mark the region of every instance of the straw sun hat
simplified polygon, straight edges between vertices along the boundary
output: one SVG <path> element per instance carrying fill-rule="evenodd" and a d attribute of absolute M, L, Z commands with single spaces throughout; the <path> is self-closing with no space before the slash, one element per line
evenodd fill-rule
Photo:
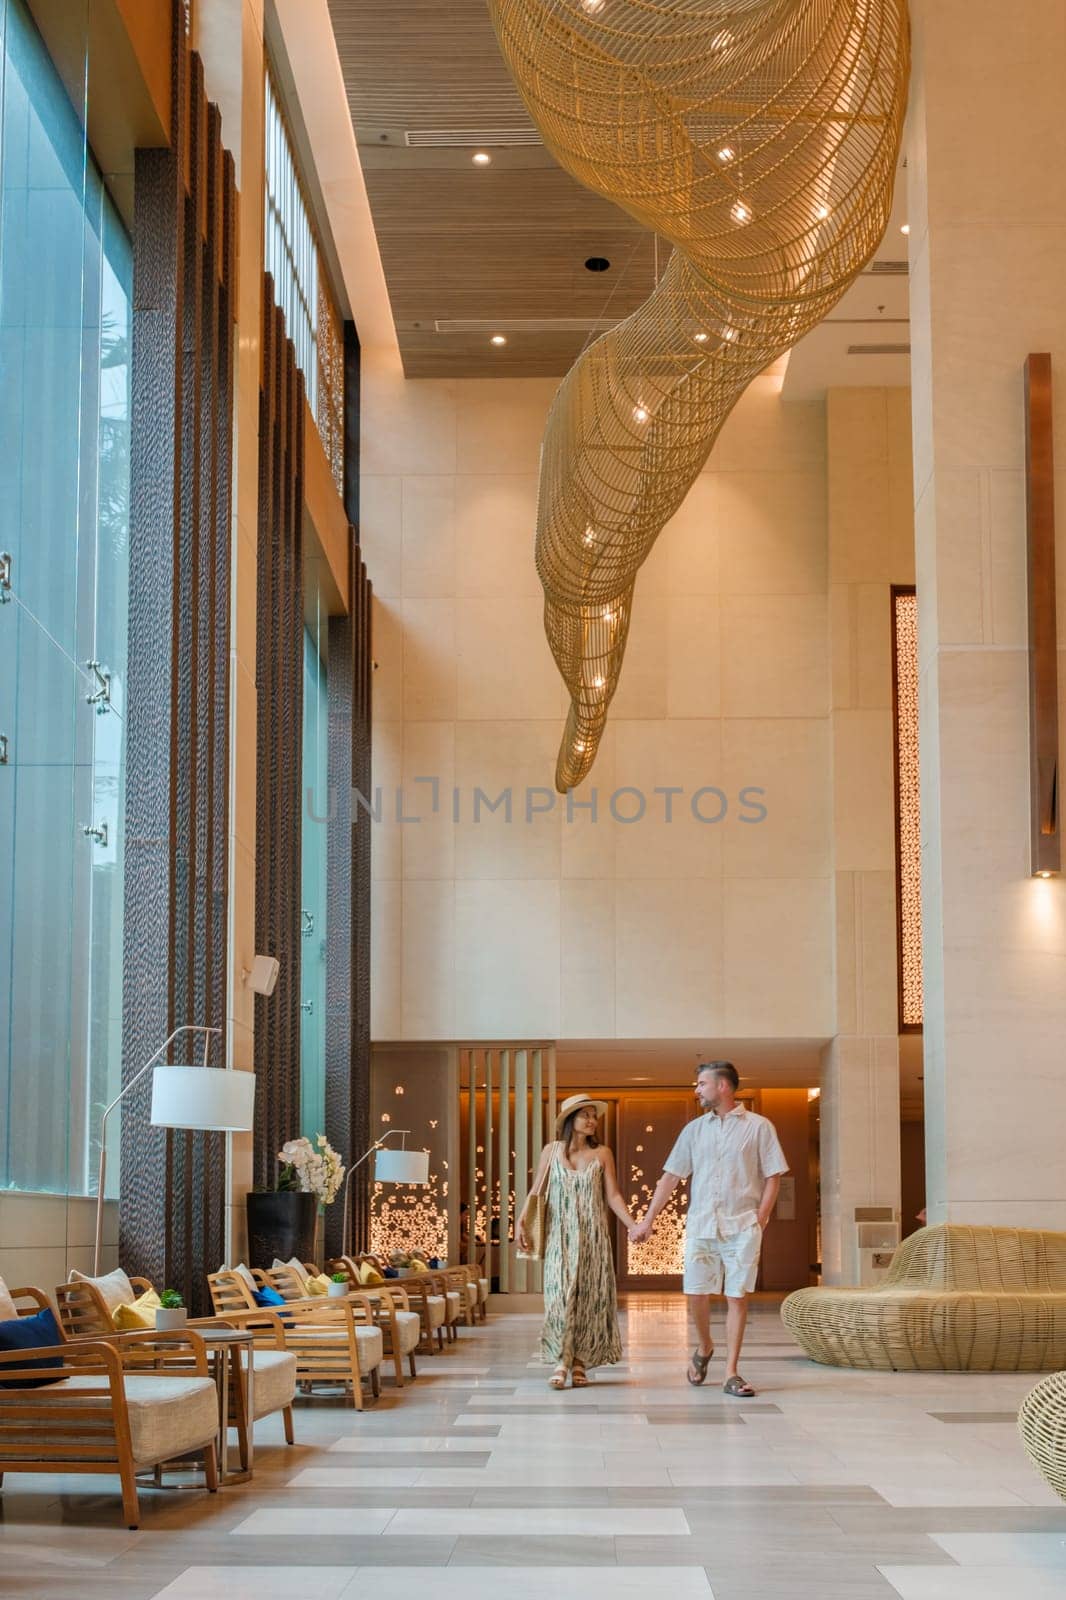
<path fill-rule="evenodd" d="M 602 1117 L 607 1111 L 607 1103 L 579 1093 L 569 1097 L 560 1105 L 557 1117 L 555 1129 L 556 1137 L 561 1139 L 563 1126 L 567 1117 L 573 1112 L 582 1107 L 587 1106 L 595 1110 L 598 1117 Z"/>

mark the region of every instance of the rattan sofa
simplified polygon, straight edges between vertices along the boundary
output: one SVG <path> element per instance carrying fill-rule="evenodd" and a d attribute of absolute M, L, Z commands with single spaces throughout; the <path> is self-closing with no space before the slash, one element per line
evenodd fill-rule
<path fill-rule="evenodd" d="M 780 1309 L 783 1321 L 809 1358 L 824 1364 L 868 1369 L 914 1371 L 1052 1371 L 1066 1366 L 1066 1233 L 946 1224 L 919 1230 L 900 1245 L 882 1285 L 867 1289 L 806 1288 L 789 1295 Z"/>
<path fill-rule="evenodd" d="M 1066 1501 L 1066 1372 L 1057 1372 L 1044 1379 L 1029 1392 L 1019 1409 L 1018 1424 L 1025 1449 L 1034 1466 L 1054 1492 Z"/>

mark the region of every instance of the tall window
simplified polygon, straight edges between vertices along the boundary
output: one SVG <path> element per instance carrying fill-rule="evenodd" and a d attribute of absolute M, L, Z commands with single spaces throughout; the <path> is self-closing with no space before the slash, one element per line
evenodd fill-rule
<path fill-rule="evenodd" d="M 4 485 L 0 502 L 0 765 L 0 1187 L 87 1194 L 93 1183 L 100 1109 L 118 1084 L 120 1070 L 124 751 L 127 616 L 130 309 L 132 267 L 129 241 L 88 151 L 83 124 L 65 92 L 22 0 L 0 0 L 0 448 Z"/>
<path fill-rule="evenodd" d="M 304 375 L 307 398 L 339 493 L 343 493 L 343 338 L 341 323 L 320 258 L 320 249 L 276 90 L 270 72 L 266 72 L 264 265 L 274 280 L 276 302 L 285 314 L 286 330 L 295 348 L 297 364 Z"/>

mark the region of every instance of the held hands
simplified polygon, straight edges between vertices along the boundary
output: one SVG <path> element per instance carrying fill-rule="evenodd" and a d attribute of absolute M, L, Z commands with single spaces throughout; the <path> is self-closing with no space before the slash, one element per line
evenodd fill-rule
<path fill-rule="evenodd" d="M 647 1240 L 651 1235 L 654 1224 L 645 1218 L 640 1221 L 631 1225 L 629 1229 L 629 1239 L 631 1244 L 639 1244 Z"/>

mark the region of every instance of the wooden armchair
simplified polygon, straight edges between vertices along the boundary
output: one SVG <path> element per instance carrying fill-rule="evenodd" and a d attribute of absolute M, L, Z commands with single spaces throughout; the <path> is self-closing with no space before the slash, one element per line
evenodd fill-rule
<path fill-rule="evenodd" d="M 215 1384 L 209 1375 L 204 1347 L 193 1331 L 142 1335 L 113 1335 L 111 1341 L 80 1339 L 41 1349 L 0 1353 L 0 1384 L 30 1379 L 38 1386 L 25 1389 L 0 1388 L 0 1485 L 8 1472 L 109 1474 L 119 1476 L 126 1523 L 136 1529 L 140 1519 L 136 1473 L 195 1451 L 204 1454 L 206 1488 L 213 1494 L 218 1486 L 217 1451 L 218 1410 Z M 42 1371 L 31 1364 L 45 1357 L 60 1362 L 49 1382 L 40 1385 Z M 181 1360 L 182 1370 L 144 1370 L 146 1363 L 164 1361 L 172 1354 Z"/>
<path fill-rule="evenodd" d="M 411 1379 L 417 1378 L 416 1353 L 422 1339 L 422 1320 L 418 1311 L 412 1309 L 405 1287 L 392 1280 L 370 1286 L 361 1286 L 355 1262 L 348 1256 L 330 1261 L 329 1272 L 347 1272 L 351 1292 L 363 1295 L 375 1308 L 376 1321 L 383 1333 L 386 1355 L 392 1356 L 396 1386 L 404 1388 L 403 1359 L 407 1358 Z"/>
<path fill-rule="evenodd" d="M 402 1287 L 410 1310 L 418 1315 L 421 1333 L 418 1347 L 431 1355 L 444 1348 L 444 1336 L 447 1325 L 448 1302 L 430 1274 L 401 1279 L 385 1279 L 387 1287 Z M 337 1270 L 346 1269 L 352 1282 L 358 1282 L 358 1267 L 364 1263 L 372 1266 L 384 1277 L 384 1264 L 380 1258 L 367 1253 L 351 1257 L 342 1257 L 335 1263 Z"/>
<path fill-rule="evenodd" d="M 249 1417 L 245 1385 L 231 1385 L 230 1412 L 237 1433 L 240 1461 L 245 1465 L 250 1458 L 250 1436 L 253 1423 L 277 1411 L 282 1411 L 284 1438 L 289 1445 L 294 1444 L 293 1402 L 296 1379 L 295 1363 L 280 1340 L 273 1349 L 258 1342 L 251 1355 L 254 1367 L 253 1414 Z M 61 1330 L 68 1339 L 115 1339 L 128 1336 L 116 1335 L 110 1311 L 98 1289 L 86 1280 L 58 1285 L 55 1292 Z M 153 1288 L 147 1279 L 135 1277 L 130 1280 L 138 1295 Z M 221 1319 L 194 1319 L 190 1327 L 218 1325 Z"/>
<path fill-rule="evenodd" d="M 16 1313 L 20 1317 L 35 1315 L 41 1310 L 49 1309 L 50 1303 L 46 1294 L 39 1288 L 31 1286 L 8 1289 L 8 1293 L 15 1304 Z"/>
<path fill-rule="evenodd" d="M 376 1326 L 373 1307 L 364 1294 L 350 1293 L 346 1298 L 330 1300 L 323 1298 L 288 1301 L 284 1312 L 256 1306 L 250 1289 L 238 1273 L 224 1270 L 207 1276 L 215 1314 L 234 1326 L 252 1329 L 257 1347 L 279 1348 L 296 1357 L 296 1380 L 305 1392 L 317 1383 L 344 1387 L 356 1409 L 363 1409 L 362 1378 L 368 1376 L 374 1399 L 380 1395 L 380 1365 L 385 1351 L 381 1329 Z"/>

